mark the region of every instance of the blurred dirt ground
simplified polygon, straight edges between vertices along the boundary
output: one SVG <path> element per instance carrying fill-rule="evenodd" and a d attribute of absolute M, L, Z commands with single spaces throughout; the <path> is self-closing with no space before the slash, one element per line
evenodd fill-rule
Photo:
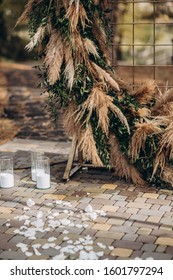
<path fill-rule="evenodd" d="M 0 128 L 1 142 L 7 141 L 15 136 L 19 138 L 30 139 L 44 140 L 55 141 L 65 141 L 67 139 L 62 127 L 61 116 L 60 112 L 58 112 L 59 116 L 58 122 L 56 126 L 53 124 L 47 109 L 47 98 L 46 94 L 41 94 L 41 89 L 38 89 L 37 86 L 39 81 L 37 72 L 31 65 L 23 64 L 8 63 L 0 62 L 0 115 L 1 123 Z M 2 129 L 3 123 L 5 120 L 7 125 L 7 119 L 10 126 L 11 124 L 12 131 L 13 132 L 9 133 L 9 126 L 7 131 L 4 127 L 3 129 L 3 138 L 2 140 Z M 5 137 L 5 132 L 6 134 L 6 140 Z"/>

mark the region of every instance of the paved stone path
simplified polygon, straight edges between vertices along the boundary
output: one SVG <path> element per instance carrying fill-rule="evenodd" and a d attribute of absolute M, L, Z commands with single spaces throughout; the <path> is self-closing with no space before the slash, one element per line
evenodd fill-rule
<path fill-rule="evenodd" d="M 0 259 L 76 259 L 131 259 L 140 258 L 145 259 L 150 258 L 168 260 L 173 259 L 173 190 L 158 190 L 153 188 L 139 187 L 126 182 L 117 180 L 110 171 L 96 169 L 83 169 L 68 182 L 63 182 L 62 177 L 69 151 L 70 144 L 60 129 L 51 133 L 50 126 L 43 126 L 40 117 L 37 124 L 32 111 L 32 116 L 21 114 L 22 110 L 16 110 L 19 102 L 24 111 L 28 112 L 35 103 L 35 114 L 39 106 L 38 100 L 42 102 L 38 96 L 33 94 L 33 89 L 28 93 L 28 86 L 24 90 L 15 86 L 9 88 L 11 105 L 7 109 L 9 115 L 14 108 L 13 115 L 18 115 L 18 123 L 21 128 L 19 135 L 12 141 L 0 146 L 0 155 L 9 154 L 14 156 L 15 187 L 8 189 L 0 189 Z M 38 190 L 30 175 L 30 150 L 38 150 L 43 151 L 50 157 L 51 165 L 51 188 L 47 190 Z M 28 104 L 28 97 L 32 104 Z M 34 136 L 33 132 L 40 134 Z"/>
<path fill-rule="evenodd" d="M 60 143 L 50 142 L 25 140 L 25 150 L 21 139 L 16 139 L 0 147 L 1 154 L 13 154 L 15 171 L 15 187 L 10 189 L 0 189 L 0 259 L 78 259 L 133 259 L 137 257 L 144 259 L 150 258 L 159 259 L 173 259 L 173 191 L 138 187 L 116 179 L 111 172 L 91 169 L 84 169 L 76 175 L 67 183 L 61 180 L 69 147 L 69 143 Z M 40 190 L 36 189 L 35 183 L 31 181 L 30 170 L 30 150 L 37 148 L 44 150 L 51 160 L 51 188 L 47 190 Z M 34 201 L 35 205 L 27 207 L 28 198 Z M 49 152 L 51 145 L 55 150 Z"/>

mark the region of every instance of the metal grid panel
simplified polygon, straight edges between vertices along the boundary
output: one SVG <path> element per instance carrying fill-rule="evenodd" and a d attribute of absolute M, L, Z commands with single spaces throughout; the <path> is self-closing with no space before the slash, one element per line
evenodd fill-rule
<path fill-rule="evenodd" d="M 146 1 L 138 0 L 113 0 L 115 1 L 108 0 L 109 5 L 112 9 L 111 18 L 111 24 L 113 28 L 112 49 L 112 63 L 115 68 L 117 73 L 131 84 L 136 85 L 146 79 L 154 79 L 160 87 L 167 85 L 171 87 L 173 86 L 173 46 L 173 31 L 171 37 L 171 30 L 173 30 L 173 1 L 164 0 L 144 0 Z M 145 5 L 149 5 L 153 15 L 148 19 L 137 19 L 136 15 L 139 8 L 139 5 L 144 8 L 144 15 L 145 13 Z M 149 42 L 139 42 L 137 36 L 137 29 L 141 30 L 141 34 L 146 29 L 150 29 L 151 33 Z M 120 42 L 118 35 L 120 29 L 129 29 L 130 42 Z M 127 5 L 127 9 L 131 9 L 127 20 L 124 20 L 120 10 L 122 4 Z M 130 59 L 119 59 L 118 54 L 118 50 L 121 50 L 122 54 L 124 49 L 130 50 Z M 162 37 L 166 29 L 170 30 L 170 35 L 168 35 L 166 40 L 158 41 L 157 38 L 162 32 Z M 143 49 L 143 61 L 138 62 L 136 51 L 138 49 Z M 167 7 L 160 18 L 158 16 L 158 5 L 162 5 L 162 10 L 164 5 Z M 168 18 L 168 13 L 172 11 L 171 17 Z"/>

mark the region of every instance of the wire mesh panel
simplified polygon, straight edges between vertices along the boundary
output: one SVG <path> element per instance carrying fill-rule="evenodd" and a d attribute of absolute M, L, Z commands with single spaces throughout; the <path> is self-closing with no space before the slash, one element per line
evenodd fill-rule
<path fill-rule="evenodd" d="M 116 0 L 112 1 L 108 0 L 109 4 L 112 10 L 111 15 L 111 24 L 113 28 L 112 49 L 112 63 L 118 75 L 129 83 L 135 85 L 146 79 L 154 79 L 160 87 L 167 85 L 168 86 L 173 87 L 173 6 L 173 1 L 161 0 Z"/>

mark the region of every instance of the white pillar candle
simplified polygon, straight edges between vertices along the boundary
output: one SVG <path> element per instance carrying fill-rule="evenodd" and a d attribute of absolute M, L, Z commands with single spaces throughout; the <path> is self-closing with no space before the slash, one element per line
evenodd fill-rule
<path fill-rule="evenodd" d="M 0 182 L 1 188 L 10 188 L 14 186 L 14 175 L 10 173 L 4 173 L 6 172 L 0 174 Z"/>
<path fill-rule="evenodd" d="M 36 181 L 36 173 L 39 174 L 43 174 L 44 172 L 44 170 L 42 169 L 31 169 L 31 173 L 32 181 Z"/>
<path fill-rule="evenodd" d="M 36 178 L 37 184 L 37 188 L 40 189 L 46 189 L 50 188 L 50 174 L 43 173 L 39 174 L 37 172 Z"/>

